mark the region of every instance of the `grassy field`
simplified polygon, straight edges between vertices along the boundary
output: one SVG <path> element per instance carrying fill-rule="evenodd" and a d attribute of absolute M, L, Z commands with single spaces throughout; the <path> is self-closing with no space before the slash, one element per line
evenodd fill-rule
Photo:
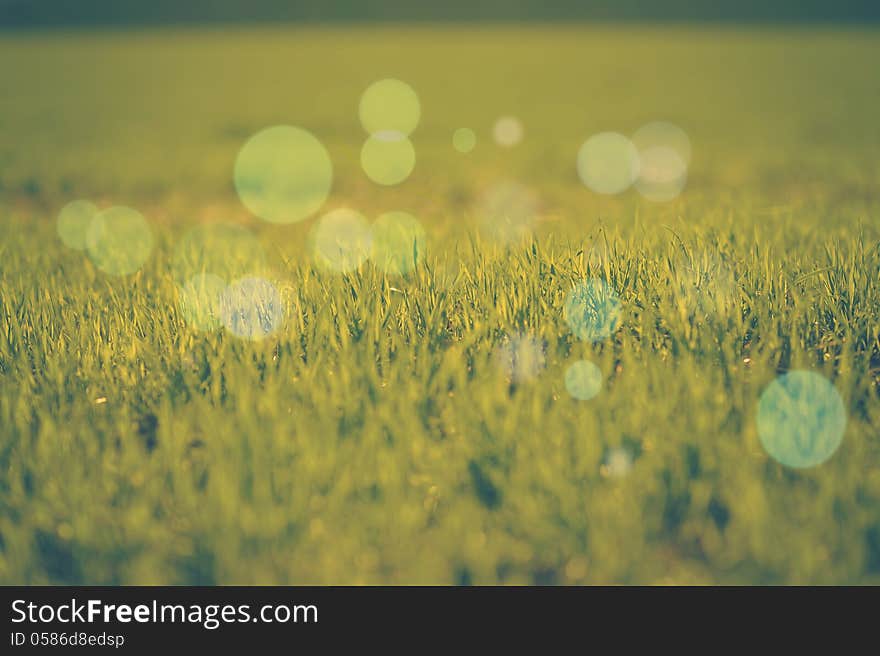
<path fill-rule="evenodd" d="M 880 35 L 872 31 L 741 28 L 395 28 L 0 33 L 0 583 L 180 584 L 567 583 L 880 583 L 880 75 Z M 239 201 L 231 178 L 236 154 L 250 135 L 276 123 L 306 127 L 326 145 L 334 165 L 333 191 L 321 213 L 347 205 L 372 220 L 385 211 L 406 210 L 426 229 L 426 256 L 408 276 L 388 275 L 369 262 L 344 275 L 319 268 L 310 256 L 309 233 L 317 219 L 281 226 L 256 219 Z M 248 228 L 265 253 L 258 270 L 280 289 L 284 314 L 278 331 L 259 342 L 196 329 L 184 319 L 175 282 L 175 249 L 192 226 L 223 221 Z M 645 201 L 635 190 L 603 197 L 580 184 L 575 165 L 579 147 L 592 134 L 610 129 L 628 135 L 654 119 L 671 121 L 687 131 L 694 151 L 684 192 L 670 203 Z M 769 383 L 789 369 L 809 369 L 834 382 L 848 415 L 842 445 L 826 463 L 806 469 L 788 468 L 767 455 L 756 428 L 759 399 Z M 412 176 L 399 186 L 378 187 L 360 169 L 359 97 L 371 82 L 387 76 L 407 81 L 420 95 L 422 120 L 411 137 L 418 157 Z M 137 274 L 111 277 L 58 239 L 55 220 L 64 204 L 77 199 L 138 208 L 154 233 L 155 247 Z M 566 294 L 584 279 L 601 279 L 619 296 L 620 318 L 607 340 L 579 340 L 565 320 Z M 512 183 L 537 216 L 533 236 L 502 246 L 479 231 L 486 193 Z M 565 389 L 565 369 L 580 358 L 595 362 L 605 379 L 598 397 L 578 402 Z M 522 143 L 506 149 L 492 141 L 492 124 L 501 115 L 517 116 L 525 128 Z M 452 132 L 461 126 L 477 132 L 477 147 L 465 156 L 452 148 Z"/>

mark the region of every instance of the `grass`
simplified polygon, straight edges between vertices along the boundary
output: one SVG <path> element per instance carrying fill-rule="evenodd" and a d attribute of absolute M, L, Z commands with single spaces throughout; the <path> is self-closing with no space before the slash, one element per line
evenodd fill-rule
<path fill-rule="evenodd" d="M 399 27 L 355 30 L 295 29 L 24 33 L 0 35 L 0 277 L 0 582 L 32 584 L 575 583 L 880 583 L 880 228 L 876 62 L 880 56 L 877 33 L 857 30 L 565 27 L 472 29 Z M 369 263 L 346 275 L 315 268 L 307 248 L 311 220 L 288 227 L 250 217 L 235 195 L 230 176 L 235 155 L 248 135 L 278 122 L 304 126 L 325 142 L 335 165 L 334 189 L 325 209 L 351 205 L 369 217 L 400 208 L 417 216 L 427 232 L 427 258 L 408 276 L 388 276 Z M 219 219 L 248 227 L 268 253 L 264 271 L 283 292 L 284 318 L 279 333 L 258 343 L 191 328 L 182 316 L 172 273 L 174 247 L 190 227 Z M 578 183 L 574 163 L 580 143 L 599 130 L 630 132 L 656 118 L 674 121 L 688 131 L 695 152 L 685 193 L 671 203 L 649 203 L 633 191 L 601 198 Z M 758 439 L 755 414 L 762 389 L 788 369 L 810 369 L 834 381 L 849 417 L 842 445 L 826 464 L 798 471 L 770 459 Z M 418 91 L 424 112 L 413 138 L 418 157 L 414 174 L 399 187 L 376 187 L 359 169 L 358 97 L 371 81 L 388 75 L 404 79 Z M 75 197 L 139 208 L 155 232 L 156 248 L 139 273 L 108 277 L 56 237 L 58 209 Z M 532 238 L 501 248 L 477 231 L 485 190 L 513 179 L 534 193 L 540 219 Z M 576 339 L 563 317 L 566 294 L 588 276 L 604 279 L 619 295 L 622 315 L 611 338 L 592 344 Z M 594 361 L 605 375 L 604 390 L 592 401 L 574 401 L 563 386 L 566 367 L 582 357 Z M 544 368 L 528 380 L 506 375 L 498 355 L 512 344 L 538 344 Z M 526 138 L 512 150 L 492 143 L 491 123 L 505 113 L 521 118 Z M 462 125 L 478 132 L 477 148 L 467 156 L 452 150 L 451 132 Z M 621 452 L 632 460 L 624 477 L 612 464 Z"/>

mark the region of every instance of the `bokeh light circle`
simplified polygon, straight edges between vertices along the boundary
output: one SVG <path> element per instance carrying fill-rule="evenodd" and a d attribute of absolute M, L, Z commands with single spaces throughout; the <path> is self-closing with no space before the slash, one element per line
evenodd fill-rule
<path fill-rule="evenodd" d="M 604 459 L 604 463 L 602 466 L 602 473 L 612 478 L 621 478 L 630 473 L 633 465 L 631 454 L 625 449 L 621 447 L 616 447 L 609 450 Z"/>
<path fill-rule="evenodd" d="M 188 231 L 175 246 L 172 267 L 175 279 L 182 286 L 198 274 L 212 274 L 227 282 L 263 271 L 267 264 L 267 256 L 265 250 L 255 236 L 245 228 L 239 225 L 223 223 L 211 223 L 198 226 Z"/>
<path fill-rule="evenodd" d="M 679 154 L 671 148 L 664 146 L 654 146 L 639 152 L 639 173 L 636 183 L 636 188 L 643 197 L 656 202 L 663 202 L 671 200 L 678 196 L 684 188 L 687 178 L 687 166 Z"/>
<path fill-rule="evenodd" d="M 318 211 L 327 199 L 332 185 L 333 169 L 329 154 L 321 142 L 309 132 L 298 127 L 282 125 L 265 129 L 252 136 L 240 150 L 234 166 L 234 184 L 241 201 L 249 211 L 260 218 L 273 223 L 287 224 L 303 220 Z"/>
<path fill-rule="evenodd" d="M 565 371 L 564 381 L 567 390 L 572 397 L 581 401 L 589 400 L 597 396 L 602 389 L 603 377 L 600 368 L 592 362 L 585 360 L 581 360 L 571 364 Z"/>
<path fill-rule="evenodd" d="M 527 335 L 514 335 L 498 347 L 494 353 L 494 358 L 497 365 L 508 379 L 512 382 L 524 382 L 536 378 L 545 367 L 546 362 L 543 345 L 536 339 Z"/>
<path fill-rule="evenodd" d="M 636 148 L 640 152 L 657 147 L 669 148 L 677 154 L 687 168 L 690 164 L 692 151 L 690 139 L 682 129 L 668 122 L 656 121 L 647 124 L 638 129 L 632 136 L 632 142 Z"/>
<path fill-rule="evenodd" d="M 381 132 L 370 136 L 365 142 L 362 148 L 360 157 L 363 170 L 372 181 L 378 184 L 388 186 L 399 184 L 409 177 L 414 168 L 416 159 L 415 151 L 411 141 L 402 134 L 397 132 Z"/>
<path fill-rule="evenodd" d="M 370 227 L 363 215 L 349 208 L 340 208 L 323 215 L 311 232 L 311 248 L 315 262 L 319 266 L 339 272 L 350 272 L 362 265 L 370 255 L 372 238 Z"/>
<path fill-rule="evenodd" d="M 477 139 L 476 134 L 471 128 L 459 128 L 454 131 L 452 138 L 453 147 L 459 152 L 465 154 L 470 152 L 475 148 Z"/>
<path fill-rule="evenodd" d="M 769 455 L 782 464 L 794 468 L 807 468 L 821 464 L 829 459 L 841 444 L 847 420 L 845 406 L 839 393 L 831 382 L 820 374 L 804 370 L 794 370 L 779 376 L 764 389 L 758 405 L 757 420 L 758 433 L 762 445 Z"/>
<path fill-rule="evenodd" d="M 257 277 L 248 277 L 235 281 L 226 288 L 220 298 L 220 315 L 224 326 L 234 335 L 241 338 L 258 341 L 276 332 L 280 326 L 283 316 L 283 305 L 281 295 L 276 286 L 268 280 Z"/>
<path fill-rule="evenodd" d="M 689 137 L 682 129 L 670 123 L 659 121 L 644 125 L 632 135 L 632 141 L 639 154 L 640 167 L 636 187 L 642 196 L 657 203 L 671 200 L 678 196 L 684 188 L 687 178 L 687 172 L 691 159 L 691 145 Z"/>
<path fill-rule="evenodd" d="M 402 275 L 411 272 L 425 259 L 426 237 L 424 229 L 415 217 L 408 213 L 400 211 L 394 211 L 380 215 L 371 228 L 371 260 L 380 268 L 388 274 Z"/>
<path fill-rule="evenodd" d="M 116 206 L 104 210 L 95 215 L 90 223 L 86 236 L 86 250 L 91 260 L 100 270 L 112 275 L 128 275 L 140 269 L 151 253 L 154 240 L 151 229 L 144 217 L 136 210 L 120 206 Z"/>
<path fill-rule="evenodd" d="M 61 210 L 57 218 L 57 231 L 60 238 L 67 247 L 77 250 L 84 250 L 86 246 L 86 236 L 92 220 L 99 210 L 93 203 L 87 200 L 75 200 L 65 205 Z"/>
<path fill-rule="evenodd" d="M 620 320 L 621 308 L 619 297 L 612 287 L 600 278 L 589 278 L 576 284 L 566 297 L 564 308 L 564 317 L 573 334 L 583 341 L 597 342 L 608 338 L 617 328 Z"/>
<path fill-rule="evenodd" d="M 178 288 L 179 307 L 186 322 L 194 328 L 203 331 L 212 331 L 219 328 L 221 320 L 221 301 L 226 290 L 227 286 L 223 279 L 211 273 L 200 273 L 195 275 L 184 285 Z"/>
<path fill-rule="evenodd" d="M 740 308 L 740 292 L 736 277 L 728 261 L 708 248 L 692 248 L 689 252 L 680 254 L 671 259 L 673 265 L 670 283 L 675 305 L 689 317 L 700 322 L 709 317 L 724 319 L 736 316 Z"/>
<path fill-rule="evenodd" d="M 524 135 L 524 129 L 520 120 L 511 116 L 505 116 L 499 118 L 493 126 L 493 137 L 497 144 L 506 147 L 511 147 L 519 143 L 522 139 Z"/>
<path fill-rule="evenodd" d="M 488 188 L 481 198 L 476 211 L 478 217 L 481 234 L 489 240 L 503 245 L 518 242 L 531 236 L 536 222 L 539 204 L 537 195 L 530 189 L 517 182 L 503 181 Z"/>
<path fill-rule="evenodd" d="M 592 136 L 581 146 L 577 159 L 577 171 L 582 182 L 594 192 L 607 195 L 618 194 L 628 189 L 637 178 L 639 169 L 639 157 L 637 149 L 629 139 L 623 135 L 615 132 L 604 132 Z"/>
<path fill-rule="evenodd" d="M 369 86 L 361 96 L 359 107 L 359 115 L 362 126 L 370 135 L 385 131 L 394 131 L 406 136 L 414 131 L 420 121 L 421 107 L 417 93 L 407 84 L 399 80 L 390 78 L 377 81 Z"/>

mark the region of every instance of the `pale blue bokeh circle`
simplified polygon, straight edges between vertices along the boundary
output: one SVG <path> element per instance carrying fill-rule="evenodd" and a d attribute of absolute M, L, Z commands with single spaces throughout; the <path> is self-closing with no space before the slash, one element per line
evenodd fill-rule
<path fill-rule="evenodd" d="M 620 320 L 621 306 L 619 298 L 613 288 L 600 278 L 589 278 L 576 284 L 566 297 L 564 308 L 564 317 L 571 331 L 582 341 L 597 342 L 608 338 L 617 328 Z"/>
<path fill-rule="evenodd" d="M 570 395 L 576 399 L 584 401 L 596 397 L 602 389 L 603 377 L 600 368 L 592 362 L 585 360 L 581 360 L 571 364 L 566 370 L 564 379 L 566 388 Z"/>
<path fill-rule="evenodd" d="M 234 282 L 227 287 L 220 299 L 220 312 L 223 324 L 233 335 L 246 339 L 257 341 L 267 337 L 277 331 L 281 324 L 283 313 L 282 297 L 276 286 L 266 279 L 255 277 L 247 277 Z"/>
<path fill-rule="evenodd" d="M 757 429 L 762 446 L 773 458 L 784 465 L 795 468 L 807 468 L 821 464 L 829 459 L 841 445 L 847 419 L 845 407 L 839 392 L 829 380 L 817 373 L 803 370 L 794 370 L 780 376 L 767 386 L 760 398 L 757 415 Z"/>
<path fill-rule="evenodd" d="M 525 335 L 513 335 L 496 349 L 494 356 L 496 363 L 504 374 L 513 382 L 525 382 L 536 378 L 546 366 L 546 361 L 543 344 L 536 338 Z"/>

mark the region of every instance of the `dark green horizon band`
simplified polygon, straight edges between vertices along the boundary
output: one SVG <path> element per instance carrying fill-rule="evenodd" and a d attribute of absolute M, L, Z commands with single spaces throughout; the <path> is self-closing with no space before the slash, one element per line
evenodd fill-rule
<path fill-rule="evenodd" d="M 880 3 L 863 0 L 843 0 L 833 3 L 823 0 L 779 0 L 775 2 L 752 0 L 489 0 L 477 3 L 464 0 L 449 0 L 443 3 L 414 2 L 410 0 L 377 0 L 367 3 L 351 0 L 340 0 L 330 3 L 320 0 L 253 0 L 245 4 L 234 0 L 204 0 L 188 3 L 165 0 L 138 2 L 131 0 L 42 0 L 0 0 L 0 30 L 33 27 L 198 24 L 276 22 L 332 23 L 337 22 L 505 22 L 562 21 L 789 23 L 825 23 L 844 24 L 880 22 Z"/>

